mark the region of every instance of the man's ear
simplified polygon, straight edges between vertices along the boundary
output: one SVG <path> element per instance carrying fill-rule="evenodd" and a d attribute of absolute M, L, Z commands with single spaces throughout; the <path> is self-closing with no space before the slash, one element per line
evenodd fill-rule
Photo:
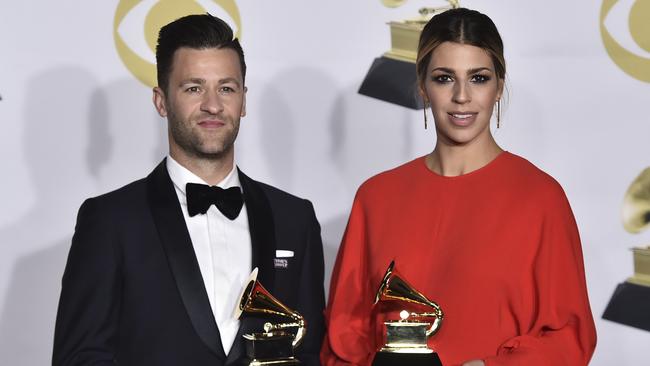
<path fill-rule="evenodd" d="M 248 88 L 244 86 L 243 91 L 242 107 L 241 110 L 240 117 L 242 117 L 246 116 L 246 96 Z"/>
<path fill-rule="evenodd" d="M 165 101 L 165 95 L 163 90 L 159 87 L 154 87 L 153 90 L 153 98 L 152 96 L 153 103 L 158 113 L 161 117 L 167 117 L 167 113 Z"/>

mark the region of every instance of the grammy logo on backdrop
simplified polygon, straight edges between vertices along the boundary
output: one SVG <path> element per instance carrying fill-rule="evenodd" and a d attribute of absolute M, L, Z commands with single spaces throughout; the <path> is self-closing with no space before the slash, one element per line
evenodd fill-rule
<path fill-rule="evenodd" d="M 235 0 L 120 0 L 115 11 L 113 27 L 113 34 L 116 50 L 123 63 L 133 76 L 149 87 L 157 86 L 155 58 L 155 48 L 159 31 L 162 26 L 185 15 L 209 13 L 226 21 L 234 30 L 237 38 L 241 39 L 242 25 L 240 14 Z"/>
<path fill-rule="evenodd" d="M 650 15 L 650 0 L 603 0 L 600 15 L 600 29 L 603 43 L 608 54 L 612 60 L 617 66 L 631 77 L 644 82 L 650 83 L 650 24 L 648 16 Z"/>
<path fill-rule="evenodd" d="M 603 315 L 605 319 L 650 331 L 650 284 L 650 246 L 633 248 L 634 268 L 634 275 L 618 285 Z M 629 233 L 638 233 L 650 227 L 650 167 L 644 170 L 632 183 L 625 194 L 623 205 L 623 226 Z"/>
<path fill-rule="evenodd" d="M 423 109 L 422 99 L 417 97 L 416 88 L 416 72 L 415 65 L 420 34 L 425 25 L 434 15 L 450 9 L 459 7 L 459 0 L 447 0 L 450 5 L 430 8 L 421 8 L 418 17 L 411 19 L 389 22 L 391 38 L 391 49 L 374 60 L 358 92 L 364 95 L 413 109 Z M 381 0 L 386 7 L 397 7 L 403 5 L 407 0 Z"/>

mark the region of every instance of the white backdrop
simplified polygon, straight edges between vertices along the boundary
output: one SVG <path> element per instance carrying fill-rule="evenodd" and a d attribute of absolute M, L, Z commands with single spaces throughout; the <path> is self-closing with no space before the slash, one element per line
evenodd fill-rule
<path fill-rule="evenodd" d="M 0 10 L 0 170 L 0 365 L 48 365 L 61 276 L 78 207 L 84 198 L 109 191 L 147 174 L 166 153 L 165 122 L 154 113 L 150 89 L 133 77 L 118 55 L 113 36 L 113 24 L 118 1 L 16 1 L 2 0 Z M 243 121 L 237 145 L 237 162 L 251 176 L 312 200 L 322 225 L 328 276 L 357 186 L 369 176 L 431 151 L 436 138 L 432 130 L 424 131 L 421 113 L 356 94 L 372 60 L 390 47 L 387 21 L 412 17 L 420 6 L 444 4 L 439 0 L 411 1 L 396 10 L 384 7 L 379 0 L 353 1 L 237 0 L 248 67 L 248 115 Z M 591 304 L 597 324 L 599 341 L 592 365 L 648 365 L 650 333 L 600 319 L 615 286 L 633 273 L 630 247 L 650 243 L 650 231 L 637 236 L 625 233 L 620 222 L 621 199 L 630 182 L 650 163 L 648 103 L 650 99 L 650 85 L 623 72 L 606 52 L 600 32 L 601 4 L 617 0 L 568 1 L 463 0 L 461 4 L 490 14 L 503 35 L 508 65 L 510 102 L 496 140 L 506 149 L 525 157 L 555 177 L 565 188 L 579 224 L 583 245 Z M 626 17 L 607 23 L 619 34 L 629 33 Z M 637 9 L 648 10 L 648 0 L 637 0 Z M 136 26 L 131 38 L 141 37 Z M 636 1 L 620 0 L 621 6 Z"/>

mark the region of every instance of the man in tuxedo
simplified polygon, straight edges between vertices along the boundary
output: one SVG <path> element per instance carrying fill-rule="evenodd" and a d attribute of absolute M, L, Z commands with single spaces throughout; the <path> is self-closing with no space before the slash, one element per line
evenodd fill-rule
<path fill-rule="evenodd" d="M 153 89 L 153 102 L 159 114 L 168 119 L 169 155 L 146 177 L 110 193 L 86 200 L 81 206 L 63 279 L 54 340 L 53 365 L 129 365 L 144 366 L 184 365 L 201 366 L 234 365 L 246 362 L 243 334 L 261 331 L 264 320 L 249 316 L 237 321 L 233 315 L 252 268 L 259 267 L 258 281 L 280 301 L 304 316 L 308 325 L 306 337 L 296 351 L 297 358 L 307 365 L 319 365 L 318 356 L 324 330 L 322 315 L 324 304 L 323 277 L 324 268 L 320 229 L 311 203 L 249 178 L 234 164 L 234 145 L 240 122 L 246 111 L 245 63 L 242 49 L 229 26 L 219 19 L 206 14 L 186 16 L 163 27 L 160 32 L 156 52 L 159 87 Z"/>

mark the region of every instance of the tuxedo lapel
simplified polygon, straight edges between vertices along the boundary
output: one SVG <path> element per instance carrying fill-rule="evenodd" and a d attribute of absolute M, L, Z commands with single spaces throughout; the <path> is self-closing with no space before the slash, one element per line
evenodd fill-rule
<path fill-rule="evenodd" d="M 246 176 L 242 171 L 238 170 L 248 217 L 252 251 L 252 267 L 259 269 L 257 280 L 269 291 L 273 291 L 275 275 L 273 265 L 276 247 L 273 215 L 270 204 L 259 183 Z M 263 322 L 258 319 L 244 316 L 241 320 L 239 330 L 234 343 L 228 355 L 228 366 L 244 355 L 245 349 L 242 339 L 243 334 L 263 331 L 262 326 Z"/>
<path fill-rule="evenodd" d="M 184 305 L 195 330 L 204 343 L 218 356 L 225 360 L 226 356 L 221 341 L 220 335 L 209 301 L 198 263 L 172 181 L 167 171 L 165 159 L 163 160 L 147 178 L 147 188 L 149 204 L 159 235 L 162 244 Z"/>
<path fill-rule="evenodd" d="M 275 238 L 274 221 L 270 204 L 259 183 L 246 176 L 241 170 L 238 170 L 243 192 L 244 200 L 247 209 L 252 249 L 252 266 L 259 268 L 258 280 L 262 283 L 264 287 L 272 291 L 274 287 L 274 275 L 273 260 L 275 256 L 276 245 Z"/>

